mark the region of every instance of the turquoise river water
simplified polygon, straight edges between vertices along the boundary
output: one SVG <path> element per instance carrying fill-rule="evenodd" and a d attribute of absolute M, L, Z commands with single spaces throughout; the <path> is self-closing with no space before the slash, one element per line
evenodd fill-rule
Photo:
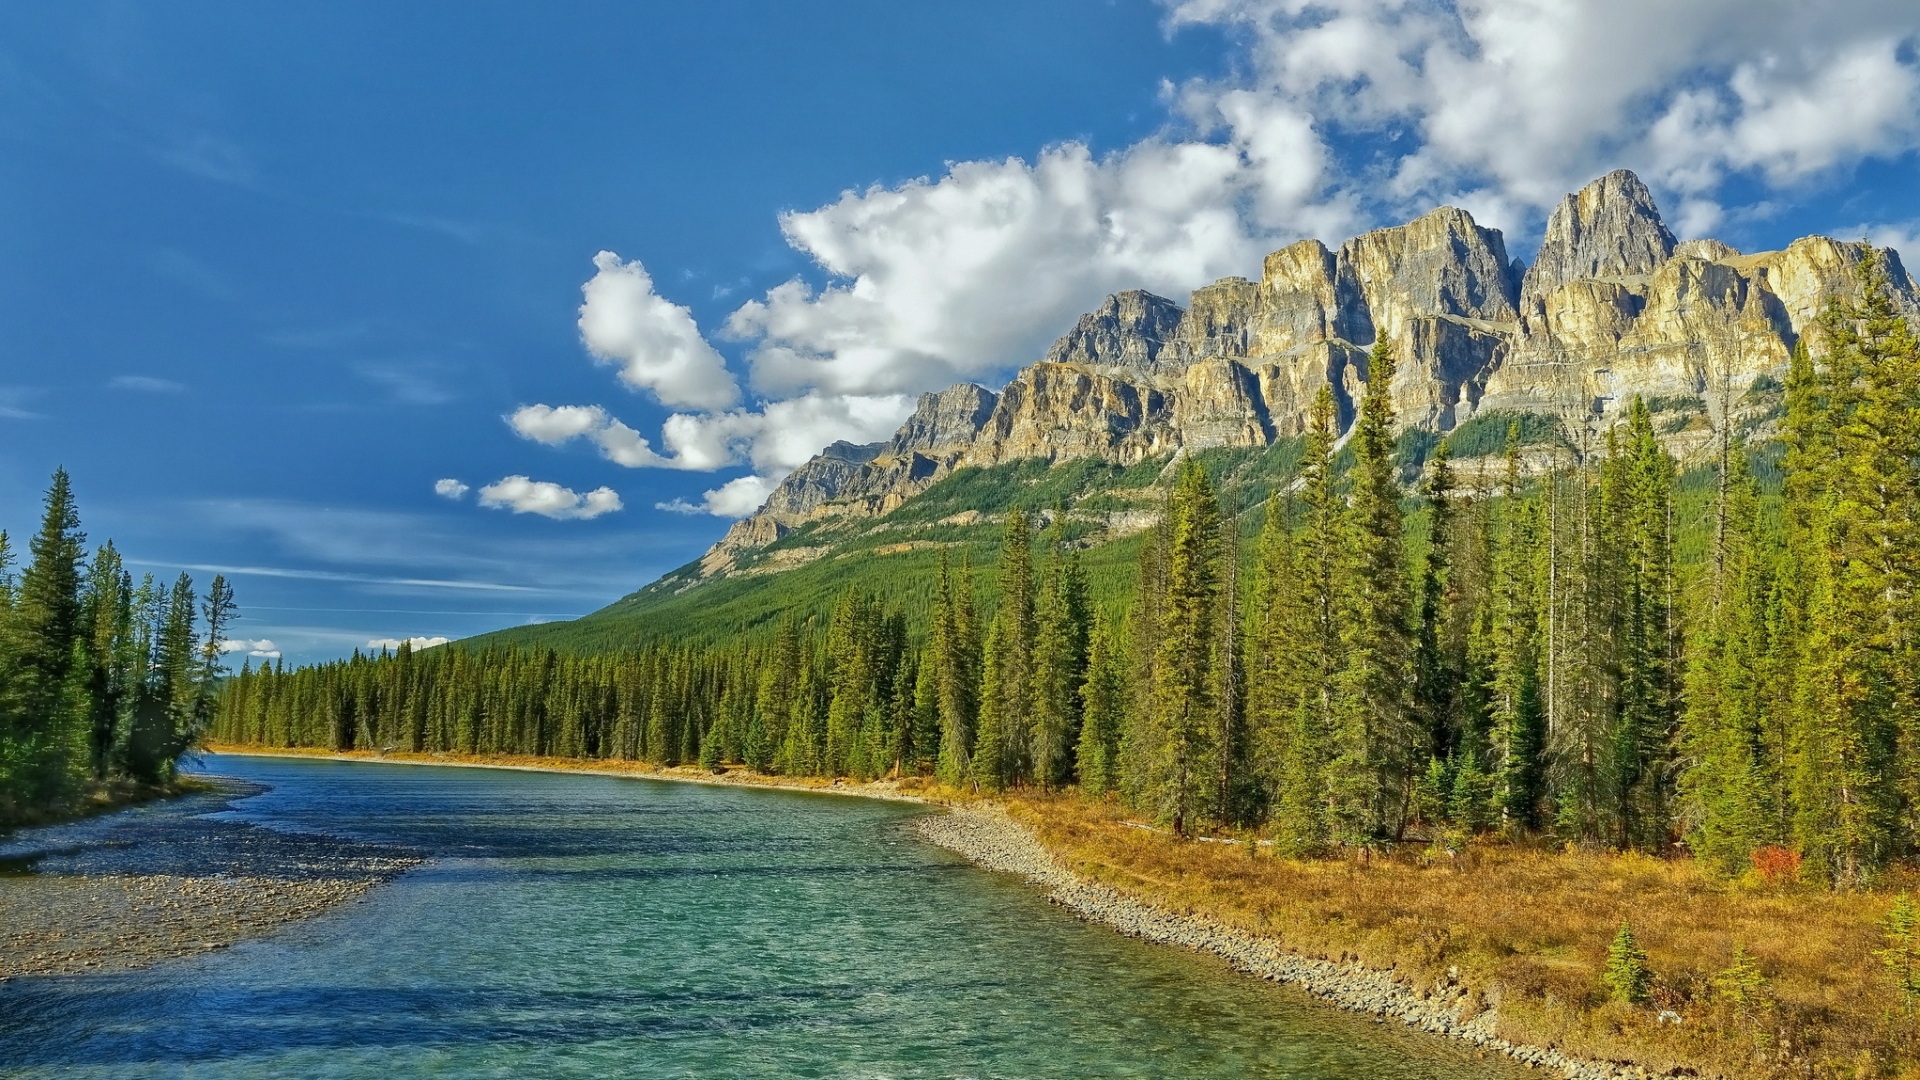
<path fill-rule="evenodd" d="M 909 824 L 924 807 L 864 799 L 578 775 L 223 756 L 202 758 L 199 769 L 268 786 L 225 812 L 256 825 L 408 847 L 429 860 L 361 901 L 221 952 L 124 974 L 19 979 L 0 987 L 0 1075 L 11 1077 L 463 1077 L 811 1077 L 900 1078 L 1286 1077 L 1298 1080 L 1469 1080 L 1527 1075 L 1455 1044 L 1340 1012 L 1293 991 L 1231 973 L 1218 961 L 1082 924 L 1015 879 L 982 871 L 915 838 Z"/>

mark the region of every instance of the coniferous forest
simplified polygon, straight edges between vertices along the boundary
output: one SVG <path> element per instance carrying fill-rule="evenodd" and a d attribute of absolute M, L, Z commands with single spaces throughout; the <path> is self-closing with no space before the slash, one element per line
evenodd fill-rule
<path fill-rule="evenodd" d="M 204 598 L 197 597 L 191 579 L 184 573 L 170 586 L 144 574 L 137 585 L 110 540 L 88 554 L 68 475 L 60 469 L 46 492 L 43 522 L 30 541 L 18 573 L 9 534 L 0 530 L 0 825 L 69 813 L 83 795 L 123 781 L 150 786 L 172 780 L 176 760 L 197 741 L 212 719 L 222 668 L 220 643 L 235 614 L 234 594 L 223 577 L 216 576 Z"/>
<path fill-rule="evenodd" d="M 630 759 L 817 776 L 923 776 L 982 790 L 1069 788 L 1120 803 L 1181 833 L 1254 830 L 1294 856 L 1385 844 L 1504 837 L 1692 855 L 1729 876 L 1763 861 L 1839 887 L 1857 887 L 1920 846 L 1920 644 L 1914 638 L 1920 551 L 1920 348 L 1869 264 L 1860 303 L 1834 306 L 1792 354 L 1777 438 L 1747 446 L 1720 423 L 1706 521 L 1676 518 L 1679 463 L 1662 446 L 1648 403 L 1636 400 L 1599 440 L 1538 465 L 1521 454 L 1521 424 L 1508 430 L 1504 470 L 1458 478 L 1444 439 L 1410 486 L 1396 464 L 1391 351 L 1376 345 L 1359 414 L 1344 443 L 1323 388 L 1299 468 L 1265 501 L 1257 533 L 1226 513 L 1199 459 L 1180 461 L 1125 605 L 1096 607 L 1064 516 L 1008 512 L 990 594 L 976 597 L 967 562 L 942 562 L 930 612 L 913 622 L 885 598 L 850 589 L 823 624 L 786 619 L 773 634 L 712 647 L 658 640 L 608 656 L 458 645 L 311 666 L 244 670 L 220 695 L 212 730 L 223 741 L 269 745 Z M 170 658 L 179 590 L 105 596 L 30 570 L 11 609 L 9 643 L 48 633 L 43 650 L 8 662 L 10 707 L 35 692 L 45 716 L 103 715 L 93 685 L 119 686 L 118 630 L 26 630 L 31 626 L 126 627 L 134 656 L 154 658 L 105 713 L 139 715 L 127 702 L 165 694 L 173 737 L 189 736 L 210 668 Z M 93 769 L 120 767 L 123 722 L 112 732 L 69 744 Z M 36 589 L 64 598 L 60 616 L 39 613 Z M 85 580 L 124 581 L 98 566 Z"/>

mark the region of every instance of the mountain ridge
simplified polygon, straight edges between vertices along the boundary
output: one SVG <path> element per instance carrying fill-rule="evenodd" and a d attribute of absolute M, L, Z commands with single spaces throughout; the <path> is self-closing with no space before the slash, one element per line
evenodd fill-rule
<path fill-rule="evenodd" d="M 740 571 L 752 556 L 806 524 L 884 516 L 957 469 L 1037 458 L 1053 463 L 1086 456 L 1130 466 L 1158 455 L 1221 447 L 1264 447 L 1305 432 L 1308 411 L 1321 386 L 1330 386 L 1343 431 L 1366 387 L 1367 351 L 1382 334 L 1397 353 L 1393 394 L 1402 429 L 1444 434 L 1492 412 L 1547 413 L 1590 452 L 1634 395 L 1669 403 L 1683 416 L 1662 436 L 1681 457 L 1702 450 L 1727 411 L 1762 427 L 1774 405 L 1758 387 L 1783 372 L 1794 343 L 1811 330 L 1829 299 L 1856 292 L 1854 267 L 1870 253 L 1887 271 L 1896 304 L 1920 312 L 1920 292 L 1893 250 L 1810 235 L 1778 251 L 1746 255 L 1717 240 L 1675 241 L 1646 186 L 1629 170 L 1617 170 L 1568 195 L 1551 214 L 1533 265 L 1509 257 L 1501 231 L 1478 225 L 1466 210 L 1443 206 L 1402 225 L 1370 230 L 1333 249 L 1311 238 L 1267 255 L 1259 282 L 1231 276 L 1195 290 L 1186 306 L 1140 289 L 1112 294 L 997 392 L 968 382 L 926 395 L 892 439 L 860 446 L 838 442 L 787 476 L 758 511 L 732 525 L 677 588 Z"/>

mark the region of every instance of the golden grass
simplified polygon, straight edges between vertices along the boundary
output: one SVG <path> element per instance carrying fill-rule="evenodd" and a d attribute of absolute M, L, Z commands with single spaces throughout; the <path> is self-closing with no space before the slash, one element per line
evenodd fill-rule
<path fill-rule="evenodd" d="M 1693 862 L 1627 854 L 1545 850 L 1503 845 L 1472 846 L 1456 857 L 1426 854 L 1305 861 L 1281 859 L 1243 844 L 1185 842 L 1128 825 L 1114 808 L 1063 798 L 1019 800 L 1013 808 L 1060 857 L 1081 874 L 1174 910 L 1201 914 L 1280 941 L 1300 954 L 1394 970 L 1418 988 L 1454 967 L 1483 1000 L 1498 1005 L 1502 1036 L 1587 1057 L 1726 1076 L 1920 1076 L 1914 1025 L 1873 951 L 1883 945 L 1879 923 L 1892 901 L 1891 892 L 1843 893 L 1710 881 Z M 1624 919 L 1630 921 L 1658 979 L 1652 1006 L 1629 1007 L 1609 1002 L 1600 980 L 1608 945 Z M 1756 958 L 1767 979 L 1762 1003 L 1742 1010 L 1714 989 L 1712 979 L 1730 965 L 1737 942 Z"/>

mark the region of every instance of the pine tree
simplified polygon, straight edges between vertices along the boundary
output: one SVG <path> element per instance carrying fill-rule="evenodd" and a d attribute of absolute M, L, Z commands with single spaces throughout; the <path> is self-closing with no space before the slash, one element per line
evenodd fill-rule
<path fill-rule="evenodd" d="M 1360 843 L 1400 833 L 1409 810 L 1416 767 L 1426 767 L 1412 710 L 1414 642 L 1407 582 L 1403 566 L 1401 493 L 1394 463 L 1392 384 L 1396 362 L 1383 337 L 1369 357 L 1368 388 L 1356 423 L 1354 488 L 1348 514 L 1354 544 L 1348 559 L 1343 600 L 1342 654 L 1328 772 L 1334 826 L 1343 842 Z"/>
<path fill-rule="evenodd" d="M 1119 744 L 1129 696 L 1124 661 L 1125 650 L 1114 627 L 1103 620 L 1092 633 L 1087 677 L 1081 688 L 1084 718 L 1077 746 L 1077 772 L 1083 793 L 1098 796 L 1117 790 L 1119 783 Z"/>
<path fill-rule="evenodd" d="M 1652 974 L 1647 965 L 1649 960 L 1635 938 L 1628 923 L 1624 922 L 1609 947 L 1607 961 L 1603 974 L 1603 981 L 1614 1000 L 1632 1005 L 1642 1004 L 1649 999 L 1652 983 Z"/>
<path fill-rule="evenodd" d="M 1471 737 L 1460 749 L 1463 753 L 1486 754 L 1493 764 L 1494 795 L 1502 821 L 1510 828 L 1529 831 L 1537 826 L 1537 812 L 1544 794 L 1543 733 L 1539 682 L 1538 613 L 1532 568 L 1539 535 L 1536 504 L 1522 493 L 1518 426 L 1510 425 L 1507 432 L 1506 467 L 1499 538 L 1493 555 L 1488 648 L 1490 675 L 1489 746 L 1482 747 Z"/>
<path fill-rule="evenodd" d="M 1090 616 L 1086 582 L 1078 552 L 1065 535 L 1065 510 L 1057 509 L 1045 539 L 1046 558 L 1035 616 L 1036 637 L 1033 666 L 1033 706 L 1032 751 L 1035 779 L 1045 788 L 1070 783 L 1074 773 L 1074 753 L 1082 724 L 1082 693 L 1088 662 Z"/>
<path fill-rule="evenodd" d="M 82 560 L 84 542 L 67 472 L 56 470 L 45 498 L 42 527 L 29 544 L 31 560 L 19 582 L 7 626 L 4 700 L 0 700 L 0 774 L 13 790 L 0 794 L 23 806 L 53 805 L 71 791 L 86 757 L 76 688 L 71 685 L 77 646 L 83 633 Z"/>
<path fill-rule="evenodd" d="M 1312 409 L 1299 482 L 1301 521 L 1297 534 L 1289 537 L 1291 513 L 1281 504 L 1271 505 L 1263 539 L 1261 585 L 1266 622 L 1262 664 L 1282 681 L 1262 703 L 1259 724 L 1268 731 L 1272 747 L 1264 753 L 1272 795 L 1271 819 L 1278 852 L 1303 856 L 1320 851 L 1331 839 L 1332 794 L 1329 785 L 1338 676 L 1344 661 L 1341 610 L 1348 531 L 1335 485 L 1335 411 L 1330 389 L 1322 386 Z"/>
<path fill-rule="evenodd" d="M 1900 795 L 1899 750 L 1913 738 L 1903 730 L 1900 714 L 1911 711 L 1913 643 L 1909 631 L 1913 614 L 1916 498 L 1914 404 L 1920 397 L 1920 351 L 1887 295 L 1884 269 L 1870 256 L 1859 269 L 1863 298 L 1856 304 L 1835 303 L 1819 323 L 1828 351 L 1822 369 L 1789 372 L 1789 461 L 1806 474 L 1788 492 L 1789 508 L 1805 516 L 1794 538 L 1795 570 L 1804 584 L 1804 624 L 1790 752 L 1795 841 L 1810 865 L 1840 885 L 1861 885 L 1896 853 Z"/>
<path fill-rule="evenodd" d="M 1636 397 L 1630 409 L 1625 452 L 1609 462 L 1613 535 L 1609 546 L 1620 560 L 1621 648 L 1621 699 L 1613 744 L 1612 773 L 1616 787 L 1614 814 L 1620 846 L 1663 850 L 1670 830 L 1672 744 L 1676 726 L 1675 663 L 1678 651 L 1673 614 L 1676 584 L 1672 563 L 1672 490 L 1676 465 L 1656 439 L 1645 403 Z"/>
<path fill-rule="evenodd" d="M 1722 875 L 1737 874 L 1748 865 L 1753 850 L 1773 839 L 1767 803 L 1766 723 L 1760 674 L 1762 658 L 1769 650 L 1764 604 L 1770 585 L 1759 546 L 1759 496 L 1747 464 L 1745 448 L 1728 440 L 1722 451 L 1713 544 L 1697 608 L 1700 612 L 1688 659 L 1682 733 L 1687 765 L 1682 784 L 1691 850 Z"/>
<path fill-rule="evenodd" d="M 1155 749 L 1143 793 L 1146 807 L 1183 837 L 1208 821 L 1222 808 L 1215 805 L 1218 752 L 1215 708 L 1218 611 L 1221 571 L 1220 514 L 1209 478 L 1198 460 L 1189 456 L 1182 461 L 1168 507 L 1165 613 L 1157 664 L 1152 672 L 1151 744 Z"/>
<path fill-rule="evenodd" d="M 1007 514 L 998 567 L 998 608 L 984 648 L 985 671 L 980 694 L 980 739 L 975 752 L 975 779 L 996 789 L 1025 782 L 1034 776 L 1035 665 L 1036 630 L 1031 531 L 1028 517 L 1016 507 Z"/>
<path fill-rule="evenodd" d="M 940 743 L 938 773 L 943 782 L 957 787 L 971 775 L 980 688 L 977 673 L 979 664 L 973 603 L 970 564 L 964 562 L 957 578 L 944 551 L 939 560 L 931 644 L 936 681 Z"/>

